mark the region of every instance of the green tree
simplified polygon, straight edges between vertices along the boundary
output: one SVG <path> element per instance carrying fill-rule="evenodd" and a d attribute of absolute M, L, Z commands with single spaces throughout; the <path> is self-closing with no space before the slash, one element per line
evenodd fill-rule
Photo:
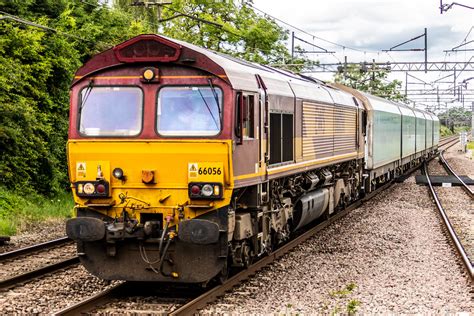
<path fill-rule="evenodd" d="M 342 68 L 340 72 L 335 74 L 334 81 L 361 91 L 367 92 L 371 94 L 395 101 L 403 101 L 407 99 L 399 90 L 401 87 L 402 82 L 397 80 L 389 81 L 387 79 L 389 72 L 388 70 L 380 68 L 376 66 L 370 66 L 370 70 L 364 66 L 351 64 L 346 67 L 346 69 Z"/>
<path fill-rule="evenodd" d="M 51 1 L 29 0 L 0 2 L 4 17 L 0 23 L 0 185 L 24 194 L 35 193 L 50 195 L 64 190 L 67 186 L 67 177 L 65 147 L 67 137 L 69 102 L 69 87 L 75 70 L 93 54 L 110 47 L 132 36 L 148 31 L 145 26 L 135 20 L 131 15 L 119 10 L 111 10 L 92 0 L 85 1 Z M 28 25 L 33 22 L 49 29 Z"/>
<path fill-rule="evenodd" d="M 449 128 L 453 131 L 455 127 L 462 128 L 469 128 L 471 124 L 472 112 L 468 110 L 461 106 L 456 106 L 458 107 L 453 107 L 437 115 L 441 123 Z"/>
<path fill-rule="evenodd" d="M 313 65 L 306 59 L 300 57 L 292 60 L 285 43 L 288 38 L 288 31 L 279 26 L 273 19 L 260 16 L 250 7 L 239 1 L 180 0 L 174 0 L 172 4 L 161 6 L 160 19 L 158 19 L 158 8 L 154 6 L 131 6 L 136 1 L 126 0 L 114 0 L 114 7 L 132 13 L 135 18 L 150 26 L 163 35 L 178 39 L 209 49 L 261 64 L 277 64 L 288 70 L 300 71 Z M 296 66 L 291 66 L 286 64 L 299 64 Z"/>

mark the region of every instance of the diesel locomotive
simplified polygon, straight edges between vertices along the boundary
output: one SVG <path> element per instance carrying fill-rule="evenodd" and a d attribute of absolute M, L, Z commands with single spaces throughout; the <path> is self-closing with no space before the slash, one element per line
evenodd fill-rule
<path fill-rule="evenodd" d="M 241 60 L 180 41 L 156 35 L 140 35 L 93 57 L 77 71 L 71 87 L 69 140 L 67 146 L 68 168 L 75 205 L 75 217 L 66 223 L 67 235 L 77 242 L 77 253 L 86 269 L 100 278 L 114 280 L 205 283 L 213 279 L 224 279 L 232 266 L 244 268 L 293 236 L 298 230 L 323 216 L 329 216 L 434 154 L 439 142 L 439 121 L 434 115 L 336 84 L 328 84 L 313 78 Z"/>

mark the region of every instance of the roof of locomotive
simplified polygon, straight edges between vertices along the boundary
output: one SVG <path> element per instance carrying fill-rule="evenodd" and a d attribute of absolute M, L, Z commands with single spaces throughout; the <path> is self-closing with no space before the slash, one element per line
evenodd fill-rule
<path fill-rule="evenodd" d="M 300 75 L 287 71 L 243 60 L 218 52 L 207 49 L 182 41 L 160 35 L 152 34 L 144 34 L 131 39 L 95 56 L 77 71 L 73 85 L 77 82 L 95 72 L 107 68 L 123 64 L 127 64 L 118 59 L 114 54 L 117 49 L 125 46 L 129 43 L 133 44 L 142 39 L 159 41 L 171 45 L 179 45 L 181 50 L 186 50 L 187 57 L 190 52 L 203 56 L 212 62 L 195 65 L 216 75 L 221 75 L 223 70 L 228 81 L 234 89 L 246 91 L 259 92 L 259 87 L 257 82 L 256 75 L 261 77 L 266 87 L 268 94 L 314 100 L 330 103 L 334 103 L 352 106 L 357 106 L 352 99 L 352 95 L 337 88 L 328 86 L 324 82 L 317 79 Z M 217 69 L 221 68 L 220 73 L 217 73 Z M 213 68 L 211 64 L 218 66 Z M 209 66 L 209 70 L 204 68 Z"/>
<path fill-rule="evenodd" d="M 259 88 L 256 80 L 255 75 L 259 75 L 263 80 L 269 94 L 283 95 L 287 96 L 320 101 L 339 104 L 349 106 L 358 106 L 353 100 L 352 95 L 335 87 L 330 86 L 318 79 L 301 75 L 288 71 L 247 61 L 225 54 L 207 49 L 185 42 L 165 37 L 165 38 L 178 44 L 192 49 L 206 56 L 222 67 L 226 74 L 234 89 L 259 92 Z"/>

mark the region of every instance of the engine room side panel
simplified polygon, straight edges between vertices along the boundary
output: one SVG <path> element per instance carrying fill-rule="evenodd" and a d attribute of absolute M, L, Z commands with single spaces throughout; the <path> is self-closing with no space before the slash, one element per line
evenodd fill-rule
<path fill-rule="evenodd" d="M 334 121 L 335 119 L 334 130 L 334 155 L 351 153 L 357 150 L 357 108 L 353 107 L 337 106 L 335 108 Z"/>
<path fill-rule="evenodd" d="M 309 102 L 303 102 L 302 145 L 302 152 L 303 160 L 306 161 L 319 158 L 323 158 L 333 156 L 334 152 L 334 105 L 326 104 L 321 104 Z"/>

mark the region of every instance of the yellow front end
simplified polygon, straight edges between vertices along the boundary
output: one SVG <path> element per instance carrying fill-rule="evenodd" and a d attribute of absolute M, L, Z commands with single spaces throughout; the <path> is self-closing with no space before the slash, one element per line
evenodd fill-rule
<path fill-rule="evenodd" d="M 171 220 L 170 226 L 176 225 L 182 220 L 195 218 L 207 212 L 229 205 L 233 187 L 231 163 L 231 141 L 211 140 L 105 140 L 99 140 L 72 140 L 68 142 L 68 159 L 69 171 L 76 207 L 86 207 L 112 218 L 122 217 L 124 210 L 130 218 L 142 222 L 145 214 L 160 214 Z M 218 184 L 215 193 L 221 198 L 190 198 L 189 183 L 207 183 Z M 92 188 L 85 188 L 88 182 L 95 184 L 98 179 L 107 183 L 107 196 L 86 195 Z M 118 168 L 124 173 L 121 179 L 114 177 L 113 171 Z"/>

